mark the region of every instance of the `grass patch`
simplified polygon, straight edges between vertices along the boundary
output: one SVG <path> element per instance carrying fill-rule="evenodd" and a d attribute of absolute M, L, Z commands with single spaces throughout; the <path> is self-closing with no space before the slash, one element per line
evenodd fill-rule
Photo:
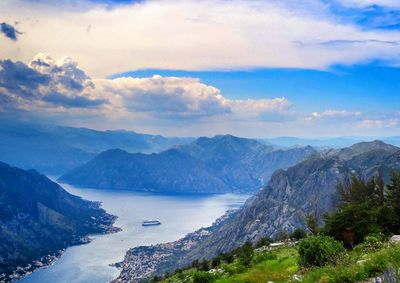
<path fill-rule="evenodd" d="M 400 245 L 395 246 L 387 246 L 377 251 L 366 254 L 356 250 L 349 252 L 346 259 L 342 262 L 336 265 L 331 265 L 320 268 L 315 268 L 303 271 L 304 276 L 302 282 L 308 283 L 315 282 L 343 283 L 350 282 L 356 282 L 368 279 L 372 277 L 384 275 L 398 278 L 395 279 L 400 280 L 398 276 L 400 265 Z"/>
<path fill-rule="evenodd" d="M 393 280 L 387 282 L 400 282 L 400 245 L 395 246 L 383 243 L 380 248 L 371 250 L 370 247 L 365 247 L 361 246 L 351 251 L 347 251 L 338 263 L 333 264 L 329 264 L 323 267 L 301 268 L 298 264 L 299 255 L 297 247 L 282 247 L 269 251 L 256 252 L 249 267 L 244 266 L 239 259 L 235 259 L 232 263 L 223 263 L 219 266 L 220 272 L 214 273 L 211 281 L 204 281 L 204 282 L 227 283 L 255 283 L 271 281 L 275 283 L 285 282 L 324 283 L 346 283 L 363 281 L 376 276 L 384 276 Z M 195 268 L 189 268 L 164 279 L 162 282 L 171 283 L 193 283 L 197 273 L 202 272 Z M 300 280 L 294 280 L 295 274 Z"/>

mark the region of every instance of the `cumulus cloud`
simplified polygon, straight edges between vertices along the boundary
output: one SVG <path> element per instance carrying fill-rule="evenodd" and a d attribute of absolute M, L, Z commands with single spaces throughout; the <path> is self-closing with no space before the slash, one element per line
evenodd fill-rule
<path fill-rule="evenodd" d="M 190 0 L 186 1 L 172 0 L 170 1 L 145 1 L 129 5 L 117 6 L 112 9 L 92 4 L 91 9 L 54 11 L 47 6 L 9 1 L 0 4 L 0 16 L 8 21 L 21 20 L 20 26 L 27 33 L 17 41 L 18 50 L 12 42 L 5 42 L 0 51 L 0 57 L 27 61 L 35 54 L 44 50 L 58 56 L 68 54 L 78 60 L 88 74 L 97 78 L 126 71 L 145 68 L 159 69 L 199 70 L 212 69 L 242 69 L 262 67 L 278 67 L 323 69 L 335 64 L 352 64 L 375 59 L 390 60 L 395 65 L 400 63 L 400 57 L 397 44 L 387 44 L 400 41 L 400 31 L 366 30 L 352 23 L 344 23 L 331 13 L 323 1 L 315 0 L 302 1 L 301 5 L 290 0 L 252 1 L 243 0 L 225 1 L 208 0 L 200 1 Z M 321 43 L 338 42 L 353 43 L 336 46 Z M 91 26 L 90 33 L 86 32 L 89 24 Z M 66 29 L 68 33 L 59 32 Z"/>
<path fill-rule="evenodd" d="M 40 107 L 49 107 L 49 104 L 59 107 L 67 108 L 74 107 L 95 107 L 107 103 L 106 99 L 98 99 L 91 96 L 87 90 L 94 87 L 89 77 L 81 70 L 77 68 L 77 64 L 69 58 L 57 61 L 44 54 L 38 54 L 28 65 L 21 62 L 14 62 L 10 60 L 4 60 L 0 61 L 0 98 L 3 105 L 3 109 L 7 108 L 14 109 L 30 109 Z"/>
<path fill-rule="evenodd" d="M 26 116 L 49 121 L 59 121 L 70 125 L 92 127 L 103 129 L 124 128 L 147 132 L 185 136 L 205 134 L 209 135 L 225 133 L 257 137 L 268 135 L 303 135 L 311 131 L 320 136 L 332 136 L 332 123 L 336 134 L 341 135 L 372 132 L 397 129 L 400 125 L 399 114 L 382 116 L 375 114 L 333 109 L 313 112 L 309 115 L 297 112 L 294 105 L 284 97 L 278 97 L 255 99 L 231 99 L 214 86 L 205 84 L 197 78 L 183 77 L 165 77 L 157 75 L 143 78 L 125 77 L 113 79 L 91 78 L 78 66 L 77 62 L 70 58 L 56 60 L 45 54 L 38 54 L 28 64 L 6 60 L 0 61 L 0 117 L 8 117 L 12 114 L 19 117 Z"/>
<path fill-rule="evenodd" d="M 15 41 L 17 40 L 17 35 L 21 34 L 21 32 L 20 32 L 13 26 L 12 25 L 5 22 L 4 22 L 0 24 L 0 32 L 4 34 L 3 35 L 12 40 Z"/>
<path fill-rule="evenodd" d="M 285 98 L 259 99 L 248 99 L 244 100 L 238 99 L 228 99 L 221 94 L 220 90 L 214 87 L 203 83 L 197 78 L 173 77 L 163 77 L 155 74 L 152 78 L 135 78 L 129 77 L 119 78 L 111 80 L 107 79 L 101 79 L 93 80 L 96 86 L 95 92 L 107 97 L 114 97 L 114 104 L 119 106 L 129 112 L 136 112 L 151 113 L 154 115 L 162 117 L 194 119 L 216 115 L 234 115 L 242 118 L 250 116 L 257 116 L 269 113 L 284 112 L 289 108 L 290 102 Z"/>
<path fill-rule="evenodd" d="M 72 108 L 81 108 L 87 115 L 89 110 L 95 108 L 106 117 L 140 115 L 148 119 L 154 118 L 168 120 L 193 120 L 227 115 L 236 120 L 261 117 L 263 115 L 274 113 L 283 113 L 289 108 L 290 104 L 286 98 L 257 99 L 237 100 L 224 97 L 216 87 L 202 83 L 199 79 L 186 77 L 164 77 L 157 75 L 146 78 L 139 78 L 127 77 L 112 79 L 92 79 L 82 70 L 78 67 L 76 62 L 70 58 L 55 60 L 48 55 L 40 53 L 28 64 L 8 60 L 0 61 L 0 98 L 2 102 L 3 108 L 42 111 L 54 111 L 65 112 Z"/>
<path fill-rule="evenodd" d="M 148 112 L 158 116 L 182 117 L 193 118 L 232 112 L 230 108 L 226 103 L 226 99 L 220 94 L 220 90 L 212 86 L 201 83 L 198 79 L 192 78 L 164 77 L 155 74 L 152 78 L 137 78 L 127 77 L 110 80 L 106 79 L 100 79 L 94 80 L 96 87 L 95 91 L 109 97 L 118 97 L 119 101 L 116 105 L 121 105 L 127 112 Z"/>

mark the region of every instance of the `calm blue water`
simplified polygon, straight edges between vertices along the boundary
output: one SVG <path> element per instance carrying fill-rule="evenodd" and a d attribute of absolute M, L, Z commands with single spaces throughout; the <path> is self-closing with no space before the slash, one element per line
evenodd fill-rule
<path fill-rule="evenodd" d="M 48 268 L 39 270 L 19 281 L 25 283 L 70 283 L 74 282 L 97 283 L 108 282 L 119 274 L 119 270 L 108 265 L 123 260 L 125 253 L 129 248 L 142 245 L 148 245 L 176 240 L 199 228 L 211 225 L 214 220 L 220 216 L 228 209 L 240 206 L 248 196 L 231 194 L 206 196 L 170 196 L 142 194 L 124 191 L 120 192 L 77 188 L 62 184 L 64 188 L 71 193 L 89 200 L 103 201 L 103 207 L 110 213 L 118 216 L 115 226 L 122 228 L 121 232 L 114 234 L 92 236 L 93 240 L 90 244 L 68 248 L 58 261 Z M 141 222 L 147 219 L 156 219 L 161 221 L 163 225 L 150 227 L 142 227 Z"/>

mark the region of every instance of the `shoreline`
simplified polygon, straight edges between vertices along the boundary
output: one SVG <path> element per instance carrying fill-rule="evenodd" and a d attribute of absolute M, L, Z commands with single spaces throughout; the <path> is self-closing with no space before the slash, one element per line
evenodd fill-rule
<path fill-rule="evenodd" d="M 0 283 L 6 283 L 17 282 L 23 279 L 33 273 L 42 269 L 48 268 L 54 264 L 64 253 L 68 248 L 81 245 L 85 245 L 90 243 L 94 240 L 90 236 L 113 234 L 122 231 L 122 229 L 113 225 L 118 217 L 114 216 L 113 222 L 110 227 L 107 228 L 104 233 L 97 233 L 84 236 L 80 237 L 78 241 L 72 242 L 67 246 L 55 252 L 43 256 L 39 259 L 36 259 L 24 266 L 17 266 L 13 272 L 8 274 L 4 273 L 0 274 Z"/>
<path fill-rule="evenodd" d="M 55 182 L 61 186 L 66 185 L 76 187 L 83 189 L 105 191 L 119 193 L 125 193 L 127 192 L 136 193 L 140 195 L 148 195 L 171 196 L 194 197 L 221 196 L 220 195 L 238 195 L 251 196 L 260 189 L 258 188 L 253 191 L 242 191 L 212 192 L 206 192 L 186 191 L 160 190 L 156 189 L 142 188 L 118 188 L 100 187 L 92 185 L 88 185 L 80 184 L 72 182 L 68 182 L 57 179 Z"/>
<path fill-rule="evenodd" d="M 16 269 L 13 273 L 9 274 L 1 274 L 0 281 L 1 282 L 16 282 L 37 271 L 43 269 L 50 267 L 53 264 L 60 258 L 69 246 L 68 247 L 63 249 L 48 255 L 43 256 L 39 259 L 34 260 L 30 263 L 23 267 L 19 266 Z"/>

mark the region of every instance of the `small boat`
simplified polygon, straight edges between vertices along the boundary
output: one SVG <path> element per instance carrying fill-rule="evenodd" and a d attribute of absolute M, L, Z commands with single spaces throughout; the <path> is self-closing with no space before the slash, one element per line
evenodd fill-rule
<path fill-rule="evenodd" d="M 142 222 L 142 226 L 156 226 L 161 224 L 161 222 L 157 220 L 147 220 Z"/>

